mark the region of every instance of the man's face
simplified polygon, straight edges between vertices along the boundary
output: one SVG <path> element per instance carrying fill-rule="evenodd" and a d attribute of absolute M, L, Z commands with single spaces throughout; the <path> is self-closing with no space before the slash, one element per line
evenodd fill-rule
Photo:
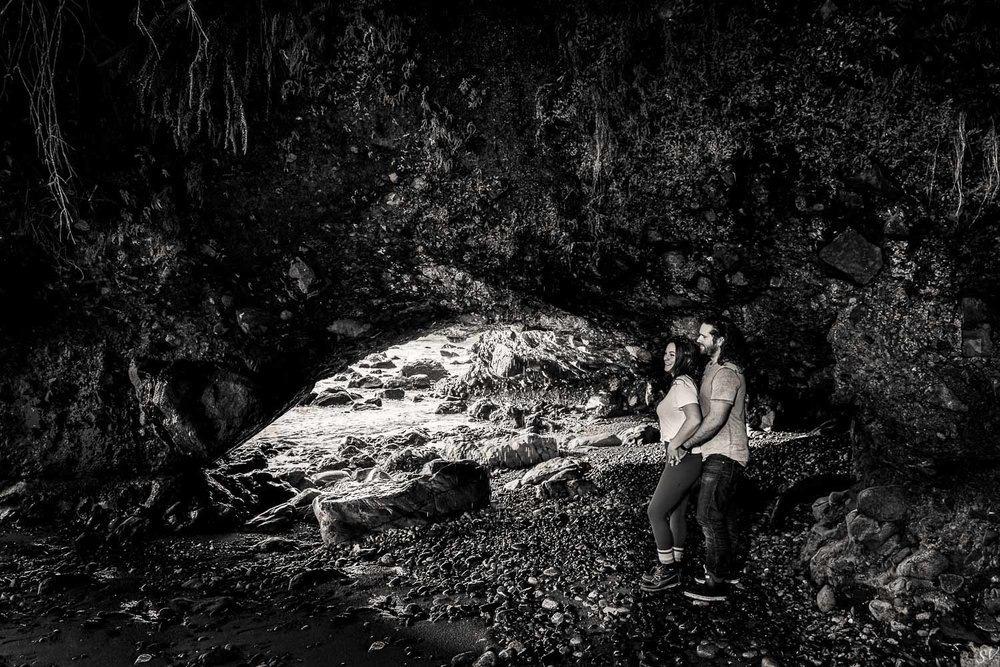
<path fill-rule="evenodd" d="M 713 333 L 713 327 L 709 324 L 702 323 L 700 327 L 696 342 L 702 354 L 712 358 L 720 349 L 720 339 L 717 339 Z"/>

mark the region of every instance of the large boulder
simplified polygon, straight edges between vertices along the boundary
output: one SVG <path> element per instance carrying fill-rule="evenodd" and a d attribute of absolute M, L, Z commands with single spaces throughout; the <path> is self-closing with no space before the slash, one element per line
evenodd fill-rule
<path fill-rule="evenodd" d="M 318 495 L 312 505 L 324 542 L 330 544 L 351 541 L 371 532 L 389 528 L 421 525 L 431 520 L 481 508 L 489 504 L 490 498 L 489 474 L 485 467 L 473 461 L 445 461 L 439 459 L 428 463 L 416 475 L 403 475 L 387 480 L 364 483 L 341 483 L 333 493 Z"/>

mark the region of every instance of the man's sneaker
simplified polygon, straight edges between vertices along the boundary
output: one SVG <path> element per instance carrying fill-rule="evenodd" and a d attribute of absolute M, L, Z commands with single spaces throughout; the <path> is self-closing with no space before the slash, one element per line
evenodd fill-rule
<path fill-rule="evenodd" d="M 709 579 L 706 567 L 702 573 L 694 576 L 694 581 L 698 584 L 705 584 Z M 740 583 L 740 579 L 738 575 L 734 575 L 730 578 L 721 579 L 725 584 L 736 585 Z"/>
<path fill-rule="evenodd" d="M 676 567 L 659 564 L 655 566 L 648 575 L 649 579 L 644 576 L 640 584 L 640 588 L 645 591 L 652 592 L 665 590 L 676 587 L 680 585 L 680 578 L 679 573 Z"/>
<path fill-rule="evenodd" d="M 696 583 L 684 590 L 683 593 L 686 597 L 696 600 L 708 602 L 717 602 L 726 600 L 729 592 L 729 584 L 722 582 L 714 582 L 708 581 L 704 583 Z"/>

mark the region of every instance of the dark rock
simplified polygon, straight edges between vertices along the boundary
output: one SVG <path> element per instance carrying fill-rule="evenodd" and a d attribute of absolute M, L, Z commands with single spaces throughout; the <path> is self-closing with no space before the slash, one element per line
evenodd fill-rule
<path fill-rule="evenodd" d="M 415 374 L 405 378 L 405 388 L 414 390 L 427 389 L 431 387 L 432 383 L 431 379 L 427 375 L 421 374 Z"/>
<path fill-rule="evenodd" d="M 836 237 L 834 241 L 820 250 L 819 255 L 823 261 L 861 285 L 868 284 L 881 269 L 883 264 L 881 248 L 872 244 L 860 234 L 853 230 L 847 230 Z"/>
<path fill-rule="evenodd" d="M 138 398 L 140 423 L 160 431 L 170 439 L 162 458 L 164 465 L 178 455 L 199 460 L 206 460 L 231 448 L 243 437 L 249 434 L 248 428 L 263 419 L 263 405 L 260 387 L 246 377 L 210 364 L 177 361 L 160 370 L 154 370 L 134 361 L 128 373 Z"/>
<path fill-rule="evenodd" d="M 812 513 L 815 519 L 820 523 L 829 526 L 836 524 L 843 520 L 850 510 L 850 494 L 836 493 L 817 499 L 812 506 Z"/>
<path fill-rule="evenodd" d="M 313 292 L 313 288 L 317 280 L 316 272 L 300 258 L 296 257 L 291 263 L 287 273 L 289 278 L 295 281 L 298 291 L 304 295 L 308 295 Z"/>
<path fill-rule="evenodd" d="M 374 353 L 367 356 L 356 365 L 360 368 L 383 369 L 393 369 L 397 367 L 395 363 L 391 360 L 383 353 Z"/>
<path fill-rule="evenodd" d="M 312 405 L 322 407 L 334 406 L 351 404 L 357 396 L 343 389 L 328 389 L 318 394 L 310 403 Z"/>
<path fill-rule="evenodd" d="M 963 357 L 990 357 L 993 353 L 994 347 L 992 341 L 992 329 L 990 324 L 985 323 L 976 327 L 963 329 L 962 346 Z"/>
<path fill-rule="evenodd" d="M 281 537 L 270 537 L 262 540 L 253 546 L 253 551 L 265 553 L 285 552 L 297 550 L 299 546 L 297 542 L 293 540 Z"/>
<path fill-rule="evenodd" d="M 272 326 L 272 318 L 260 308 L 246 307 L 236 311 L 236 320 L 237 324 L 242 331 L 249 336 L 254 337 L 263 337 Z"/>
<path fill-rule="evenodd" d="M 483 420 L 488 420 L 493 412 L 500 408 L 498 405 L 488 399 L 480 399 L 473 402 L 469 407 L 467 413 L 470 419 Z"/>
<path fill-rule="evenodd" d="M 420 428 L 410 428 L 389 435 L 379 442 L 384 449 L 397 449 L 407 447 L 417 447 L 428 443 L 431 439 L 431 435 L 426 429 Z"/>
<path fill-rule="evenodd" d="M 378 398 L 385 400 L 400 400 L 404 398 L 406 392 L 401 388 L 387 388 L 378 393 Z"/>
<path fill-rule="evenodd" d="M 313 499 L 320 495 L 320 489 L 310 488 L 302 491 L 285 503 L 273 507 L 249 520 L 246 525 L 251 529 L 262 530 L 278 530 L 283 529 L 289 525 L 295 520 L 300 520 L 308 518 L 310 505 Z"/>
<path fill-rule="evenodd" d="M 334 485 L 342 480 L 350 478 L 350 473 L 345 470 L 339 469 L 337 470 L 327 470 L 313 475 L 312 480 L 315 486 L 322 488 Z"/>
<path fill-rule="evenodd" d="M 380 466 L 384 470 L 391 472 L 403 471 L 408 472 L 416 472 L 429 462 L 441 457 L 441 452 L 437 448 L 431 447 L 419 446 L 415 447 L 405 447 L 392 453 Z"/>
<path fill-rule="evenodd" d="M 590 397 L 584 406 L 584 410 L 596 417 L 605 418 L 609 418 L 617 415 L 620 411 L 620 406 L 618 400 L 608 392 L 601 392 Z"/>
<path fill-rule="evenodd" d="M 581 478 L 590 468 L 590 464 L 582 460 L 561 457 L 551 459 L 536 465 L 526 472 L 520 481 L 522 485 L 537 485 L 547 480 L 558 479 L 565 480 Z"/>
<path fill-rule="evenodd" d="M 897 614 L 892 604 L 884 600 L 876 599 L 869 602 L 868 608 L 873 618 L 883 624 L 888 624 L 897 619 Z"/>
<path fill-rule="evenodd" d="M 380 377 L 374 376 L 366 376 L 360 380 L 358 386 L 362 388 L 371 389 L 379 389 L 384 387 L 384 381 Z"/>
<path fill-rule="evenodd" d="M 964 583 L 965 579 L 959 575 L 947 573 L 944 573 L 939 576 L 939 585 L 944 592 L 951 594 L 957 593 Z"/>
<path fill-rule="evenodd" d="M 439 404 L 435 410 L 435 414 L 460 414 L 466 410 L 466 405 L 464 401 L 458 400 L 446 400 Z"/>
<path fill-rule="evenodd" d="M 426 377 L 428 381 L 433 382 L 448 376 L 448 372 L 441 362 L 436 360 L 424 359 L 404 364 L 399 371 L 405 377 L 411 377 L 417 375 L 421 375 Z"/>
<path fill-rule="evenodd" d="M 901 576 L 913 577 L 928 580 L 936 579 L 940 575 L 948 568 L 949 563 L 947 558 L 937 550 L 922 548 L 897 565 L 896 572 Z"/>
<path fill-rule="evenodd" d="M 289 579 L 287 587 L 289 591 L 309 588 L 329 581 L 346 578 L 345 574 L 339 570 L 332 568 L 310 568 L 292 575 Z"/>
<path fill-rule="evenodd" d="M 16 505 L 24 501 L 28 496 L 29 487 L 26 481 L 20 481 L 0 490 L 0 505 Z"/>
<path fill-rule="evenodd" d="M 969 407 L 955 396 L 950 387 L 943 383 L 937 386 L 935 394 L 933 398 L 933 402 L 941 407 L 954 412 L 968 412 Z"/>
<path fill-rule="evenodd" d="M 901 487 L 895 486 L 878 486 L 865 489 L 858 494 L 857 501 L 858 511 L 878 521 L 899 521 L 906 518 L 908 510 L 908 505 L 905 493 Z"/>
<path fill-rule="evenodd" d="M 319 523 L 323 540 L 328 544 L 350 541 L 370 532 L 386 528 L 421 525 L 433 519 L 480 508 L 489 503 L 490 496 L 489 473 L 483 466 L 471 461 L 438 461 L 429 462 L 417 475 L 408 475 L 381 482 L 366 484 L 340 485 L 334 493 L 321 495 L 313 502 L 313 511 Z"/>
<path fill-rule="evenodd" d="M 646 424 L 633 427 L 625 431 L 619 436 L 623 445 L 634 446 L 644 444 L 652 444 L 660 441 L 660 434 L 658 426 L 653 424 Z"/>
<path fill-rule="evenodd" d="M 828 583 L 822 587 L 817 595 L 816 603 L 819 610 L 825 613 L 829 613 L 837 608 L 837 602 L 834 590 Z"/>
<path fill-rule="evenodd" d="M 848 535 L 853 542 L 866 546 L 871 549 L 877 548 L 881 543 L 879 539 L 881 532 L 881 524 L 877 521 L 863 514 L 856 510 L 854 510 L 847 515 L 846 520 Z"/>

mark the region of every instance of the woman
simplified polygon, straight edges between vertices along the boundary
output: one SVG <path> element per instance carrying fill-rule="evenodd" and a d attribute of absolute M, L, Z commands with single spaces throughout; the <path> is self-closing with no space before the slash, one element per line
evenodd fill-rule
<path fill-rule="evenodd" d="M 645 591 L 659 591 L 678 586 L 680 582 L 678 567 L 683 558 L 683 550 L 687 532 L 685 518 L 688 502 L 688 492 L 700 475 L 702 458 L 697 449 L 688 454 L 682 447 L 686 440 L 695 433 L 702 420 L 696 379 L 699 367 L 697 346 L 689 339 L 674 337 L 666 345 L 664 357 L 664 371 L 673 379 L 668 393 L 657 406 L 661 440 L 666 443 L 667 462 L 647 509 L 657 549 L 657 563 L 642 579 L 640 586 Z"/>

